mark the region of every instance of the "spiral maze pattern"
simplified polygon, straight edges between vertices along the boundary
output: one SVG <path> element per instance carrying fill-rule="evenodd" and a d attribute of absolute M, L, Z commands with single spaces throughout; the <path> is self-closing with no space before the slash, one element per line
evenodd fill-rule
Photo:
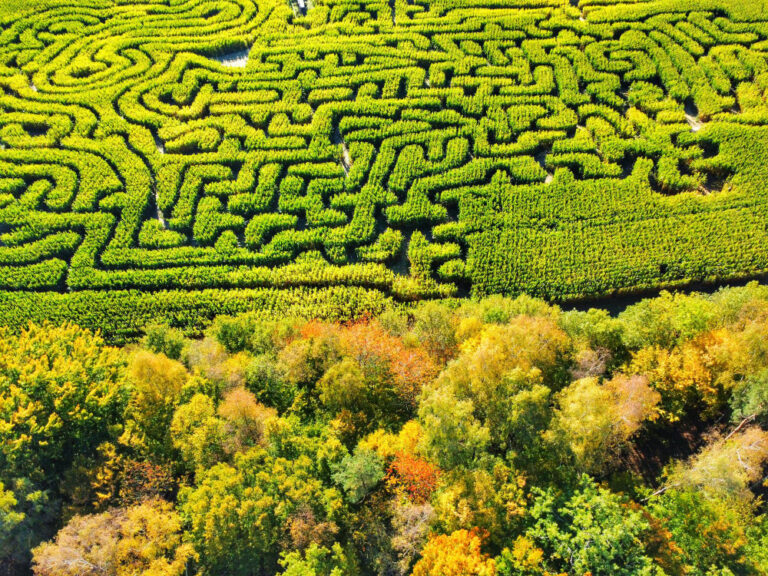
<path fill-rule="evenodd" d="M 766 191 L 768 156 L 768 19 L 737 19 L 716 6 L 687 0 L 622 4 L 583 0 L 578 7 L 559 0 L 525 0 L 512 9 L 502 0 L 320 0 L 305 8 L 278 0 L 179 0 L 115 3 L 77 0 L 5 18 L 0 36 L 0 289 L 5 291 L 164 290 L 353 286 L 377 289 L 400 300 L 519 291 L 563 298 L 767 271 Z"/>

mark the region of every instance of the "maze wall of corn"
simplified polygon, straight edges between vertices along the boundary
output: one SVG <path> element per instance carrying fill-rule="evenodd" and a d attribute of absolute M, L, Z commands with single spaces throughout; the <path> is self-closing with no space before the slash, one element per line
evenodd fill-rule
<path fill-rule="evenodd" d="M 721 0 L 606 1 L 518 0 L 323 0 L 49 1 L 30 5 L 0 1 L 0 103 L 0 320 L 11 325 L 40 319 L 69 319 L 126 333 L 157 315 L 177 324 L 194 325 L 216 314 L 253 309 L 288 311 L 322 309 L 325 316 L 346 317 L 396 302 L 497 293 L 522 293 L 562 300 L 758 275 L 768 268 L 768 10 Z"/>

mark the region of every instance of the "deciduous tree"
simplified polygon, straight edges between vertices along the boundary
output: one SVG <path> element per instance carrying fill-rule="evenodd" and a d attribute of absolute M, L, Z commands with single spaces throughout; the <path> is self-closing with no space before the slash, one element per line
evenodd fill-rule
<path fill-rule="evenodd" d="M 545 492 L 534 490 L 536 497 L 531 510 L 532 525 L 525 535 L 544 552 L 544 565 L 550 572 L 574 574 L 591 574 L 595 576 L 628 576 L 647 575 L 662 576 L 663 572 L 646 553 L 643 537 L 649 525 L 640 512 L 625 506 L 622 498 L 606 489 L 598 487 L 592 479 L 584 475 L 578 488 L 571 494 L 558 494 L 552 489 Z"/>
<path fill-rule="evenodd" d="M 494 576 L 496 572 L 495 563 L 490 557 L 482 552 L 482 539 L 476 531 L 459 530 L 449 535 L 436 535 L 430 538 L 422 552 L 422 558 L 414 565 L 413 576 Z"/>
<path fill-rule="evenodd" d="M 358 447 L 353 454 L 345 456 L 343 460 L 336 466 L 333 475 L 333 480 L 342 487 L 351 503 L 360 503 L 384 478 L 385 474 L 383 460 L 374 452 L 366 448 Z"/>
<path fill-rule="evenodd" d="M 189 536 L 200 556 L 200 562 L 207 572 L 247 576 L 270 571 L 274 574 L 290 519 L 301 509 L 310 508 L 320 521 L 333 521 L 342 508 L 341 494 L 335 489 L 322 483 L 320 469 L 323 463 L 316 453 L 300 455 L 292 459 L 272 456 L 263 448 L 257 447 L 235 456 L 232 464 L 220 463 L 199 474 L 197 485 L 182 491 L 180 511 L 189 529 Z"/>
<path fill-rule="evenodd" d="M 752 485 L 760 481 L 764 476 L 764 468 L 768 460 L 768 433 L 756 426 L 744 428 L 725 437 L 714 440 L 686 462 L 673 465 L 667 479 L 666 486 L 694 489 L 723 499 L 732 500 L 750 501 L 753 496 L 751 489 Z"/>
<path fill-rule="evenodd" d="M 115 509 L 100 514 L 74 517 L 59 532 L 53 541 L 42 544 L 34 550 L 33 571 L 36 576 L 180 576 L 186 573 L 187 563 L 195 557 L 192 546 L 182 542 L 181 524 L 178 516 L 169 503 L 160 501 L 149 501 L 126 509 Z"/>
<path fill-rule="evenodd" d="M 203 394 L 195 394 L 189 402 L 181 405 L 174 414 L 171 424 L 171 434 L 174 447 L 179 450 L 183 461 L 193 470 L 203 470 L 226 458 L 223 446 L 226 433 L 224 421 L 216 415 L 216 409 L 214 401 L 208 396 Z"/>
<path fill-rule="evenodd" d="M 471 466 L 483 452 L 490 442 L 490 431 L 475 416 L 475 406 L 471 400 L 459 400 L 449 387 L 439 385 L 425 390 L 419 408 L 419 419 L 423 429 L 423 435 L 420 445 L 421 450 L 442 469 L 449 469 L 461 466 Z"/>
<path fill-rule="evenodd" d="M 303 553 L 297 551 L 284 555 L 280 562 L 283 569 L 282 576 L 354 576 L 358 575 L 358 569 L 354 562 L 345 552 L 339 544 L 335 543 L 330 549 L 313 544 Z"/>
<path fill-rule="evenodd" d="M 644 377 L 619 375 L 602 385 L 597 378 L 587 378 L 576 381 L 562 391 L 558 396 L 558 408 L 547 438 L 568 446 L 581 470 L 596 473 L 602 471 L 611 460 L 646 420 L 656 418 L 660 395 L 650 387 Z"/>
<path fill-rule="evenodd" d="M 156 354 L 146 350 L 139 350 L 130 357 L 128 369 L 129 381 L 133 387 L 132 396 L 128 409 L 128 417 L 136 423 L 136 432 L 139 437 L 132 443 L 139 444 L 150 457 L 166 461 L 173 456 L 170 434 L 170 425 L 174 410 L 180 401 L 182 389 L 188 378 L 187 370 L 181 363 L 162 354 Z"/>

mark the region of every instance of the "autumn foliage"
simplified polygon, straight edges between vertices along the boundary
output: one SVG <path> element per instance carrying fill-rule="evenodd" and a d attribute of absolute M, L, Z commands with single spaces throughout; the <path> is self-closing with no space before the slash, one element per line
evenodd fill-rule
<path fill-rule="evenodd" d="M 422 553 L 422 557 L 413 569 L 413 576 L 494 576 L 496 572 L 494 561 L 487 555 L 482 552 L 483 539 L 477 531 L 458 530 L 449 535 L 438 535 L 431 538 L 427 543 Z"/>
<path fill-rule="evenodd" d="M 387 481 L 391 487 L 397 491 L 403 491 L 412 502 L 419 504 L 427 501 L 436 489 L 440 476 L 440 471 L 437 467 L 426 460 L 404 452 L 399 452 L 395 456 L 388 470 Z"/>
<path fill-rule="evenodd" d="M 387 333 L 377 321 L 366 321 L 352 324 L 341 329 L 339 335 L 341 344 L 345 352 L 353 358 L 366 370 L 383 369 L 392 378 L 399 396 L 405 404 L 414 405 L 423 386 L 428 383 L 437 375 L 438 367 L 424 350 L 414 347 L 407 347 L 402 340 Z"/>
<path fill-rule="evenodd" d="M 601 311 L 564 311 L 532 298 L 496 298 L 450 306 L 435 302 L 346 323 L 297 318 L 219 317 L 201 338 L 188 338 L 168 327 L 152 327 L 142 343 L 115 349 L 98 335 L 74 326 L 33 326 L 19 334 L 4 332 L 0 345 L 0 573 L 4 576 L 156 576 L 561 576 L 762 576 L 768 572 L 768 512 L 763 499 L 768 457 L 768 289 L 752 286 L 705 297 L 666 297 L 633 306 L 617 317 Z"/>

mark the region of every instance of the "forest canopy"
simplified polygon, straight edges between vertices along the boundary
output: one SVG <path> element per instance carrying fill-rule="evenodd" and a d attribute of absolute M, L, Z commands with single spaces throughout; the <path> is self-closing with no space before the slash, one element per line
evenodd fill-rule
<path fill-rule="evenodd" d="M 449 304 L 429 302 L 342 324 L 302 317 L 219 316 L 200 338 L 190 338 L 169 325 L 148 325 L 140 341 L 117 348 L 99 334 L 73 325 L 31 325 L 19 332 L 4 330 L 0 342 L 0 573 L 42 576 L 85 575 L 389 576 L 554 575 L 760 575 L 768 573 L 768 522 L 765 505 L 768 436 L 768 287 L 754 283 L 706 295 L 660 294 L 614 316 L 601 309 L 566 310 L 526 296 Z"/>

